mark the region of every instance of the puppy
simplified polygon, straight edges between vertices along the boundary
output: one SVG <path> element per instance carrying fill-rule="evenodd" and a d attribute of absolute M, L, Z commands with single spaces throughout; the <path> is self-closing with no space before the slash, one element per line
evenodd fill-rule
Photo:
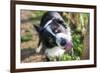
<path fill-rule="evenodd" d="M 64 20 L 58 12 L 50 11 L 49 11 L 45 13 L 42 18 L 39 26 L 35 26 L 36 29 L 39 33 L 40 39 L 39 46 L 36 51 L 37 52 L 39 53 L 41 51 L 46 55 L 49 60 L 51 59 L 49 58 L 58 58 L 62 56 L 65 52 L 68 53 L 72 51 L 72 45 L 73 47 L 71 35 L 70 28 L 67 23 L 66 24 Z"/>

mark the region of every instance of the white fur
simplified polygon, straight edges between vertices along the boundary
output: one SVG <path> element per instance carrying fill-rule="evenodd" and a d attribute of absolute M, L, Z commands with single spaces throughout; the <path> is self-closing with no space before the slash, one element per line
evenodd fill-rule
<path fill-rule="evenodd" d="M 45 54 L 49 57 L 58 57 L 64 54 L 65 50 L 59 47 L 53 47 L 55 48 L 46 49 Z"/>
<path fill-rule="evenodd" d="M 41 50 L 43 46 L 42 45 L 44 44 L 40 43 L 39 47 L 36 49 L 36 53 L 39 53 Z"/>
<path fill-rule="evenodd" d="M 52 19 L 50 20 L 45 24 L 44 28 L 45 28 L 54 20 Z"/>

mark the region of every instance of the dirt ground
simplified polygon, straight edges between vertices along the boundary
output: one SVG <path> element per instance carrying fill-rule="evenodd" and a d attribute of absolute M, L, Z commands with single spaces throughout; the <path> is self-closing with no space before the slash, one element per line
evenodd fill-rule
<path fill-rule="evenodd" d="M 21 49 L 21 61 L 22 63 L 35 62 L 41 62 L 46 60 L 44 55 L 38 54 L 35 53 L 35 50 L 38 46 L 39 39 L 38 32 L 35 30 L 34 25 L 37 25 L 41 22 L 37 20 L 36 19 L 34 23 L 34 20 L 33 20 L 36 16 L 34 12 L 34 11 L 21 10 L 21 33 L 20 31 L 21 36 L 25 36 L 24 37 L 27 35 L 32 35 L 31 39 L 26 41 L 22 40 L 24 41 L 21 41 L 21 47 L 20 45 Z"/>

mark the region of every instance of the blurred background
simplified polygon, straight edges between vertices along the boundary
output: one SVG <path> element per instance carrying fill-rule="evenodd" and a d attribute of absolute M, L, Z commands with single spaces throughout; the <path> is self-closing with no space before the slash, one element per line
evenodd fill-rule
<path fill-rule="evenodd" d="M 71 28 L 72 38 L 73 44 L 73 48 L 74 52 L 73 55 L 69 54 L 65 54 L 61 57 L 60 61 L 76 60 L 82 60 L 89 59 L 89 13 L 84 13 L 68 12 L 59 12 L 64 19 L 67 24 L 68 22 L 68 24 Z M 20 31 L 21 37 L 21 62 L 25 63 L 32 62 L 42 62 L 46 61 L 46 59 L 45 55 L 43 55 L 35 53 L 35 50 L 38 46 L 39 41 L 39 37 L 38 33 L 35 29 L 33 25 L 39 25 L 41 20 L 41 18 L 46 11 L 42 11 L 28 10 L 21 10 L 21 33 Z"/>

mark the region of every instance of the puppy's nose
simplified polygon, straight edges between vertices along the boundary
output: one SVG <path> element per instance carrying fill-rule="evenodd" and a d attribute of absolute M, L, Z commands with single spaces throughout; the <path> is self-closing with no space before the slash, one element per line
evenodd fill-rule
<path fill-rule="evenodd" d="M 63 46 L 65 46 L 67 44 L 66 39 L 62 38 L 61 39 L 60 45 Z"/>

